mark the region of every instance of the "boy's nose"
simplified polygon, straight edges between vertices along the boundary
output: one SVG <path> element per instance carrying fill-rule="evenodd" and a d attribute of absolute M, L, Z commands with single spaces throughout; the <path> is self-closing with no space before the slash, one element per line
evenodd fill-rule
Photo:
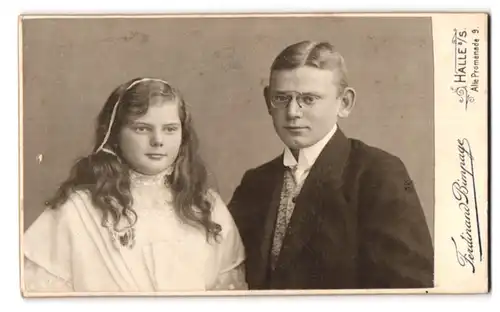
<path fill-rule="evenodd" d="M 297 99 L 292 99 L 288 105 L 287 110 L 287 114 L 289 118 L 296 118 L 301 116 L 302 114 L 302 112 L 300 106 L 296 100 Z"/>

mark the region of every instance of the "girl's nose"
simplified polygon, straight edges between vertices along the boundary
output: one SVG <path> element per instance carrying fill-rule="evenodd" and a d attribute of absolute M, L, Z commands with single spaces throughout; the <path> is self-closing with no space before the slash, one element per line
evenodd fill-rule
<path fill-rule="evenodd" d="M 163 146 L 163 139 L 161 133 L 156 133 L 156 132 L 152 135 L 151 140 L 151 145 L 155 147 L 159 147 Z"/>

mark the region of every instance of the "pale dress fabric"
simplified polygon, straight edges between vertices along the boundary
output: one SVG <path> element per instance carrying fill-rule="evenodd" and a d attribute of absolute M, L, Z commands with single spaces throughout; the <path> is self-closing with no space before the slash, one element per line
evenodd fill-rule
<path fill-rule="evenodd" d="M 46 209 L 24 234 L 24 289 L 29 292 L 166 292 L 243 289 L 247 288 L 244 278 L 244 248 L 236 226 L 227 208 L 219 196 L 214 191 L 215 204 L 211 219 L 223 227 L 218 242 L 211 241 L 207 242 L 205 232 L 179 221 L 170 203 L 172 196 L 169 190 L 163 183 L 163 176 L 147 177 L 133 173 L 131 189 L 134 200 L 133 208 L 139 217 L 136 226 L 136 243 L 132 249 L 118 248 L 112 241 L 106 228 L 102 226 L 102 219 L 100 211 L 94 208 L 87 193 L 81 191 L 73 193 L 65 204 L 57 209 Z"/>

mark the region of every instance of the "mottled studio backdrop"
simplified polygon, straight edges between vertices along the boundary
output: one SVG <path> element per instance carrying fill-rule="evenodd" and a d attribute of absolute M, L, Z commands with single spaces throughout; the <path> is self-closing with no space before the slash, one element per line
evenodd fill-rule
<path fill-rule="evenodd" d="M 256 166 L 276 156 L 283 148 L 275 134 L 262 97 L 262 90 L 267 82 L 271 61 L 285 46 L 306 39 L 331 41 L 346 58 L 351 86 L 357 90 L 357 101 L 353 115 L 339 123 L 347 135 L 384 149 L 400 157 L 406 165 L 413 179 L 424 208 L 429 225 L 433 234 L 434 178 L 434 142 L 433 53 L 431 22 L 430 18 L 289 17 L 245 18 L 65 19 L 29 20 L 23 24 L 23 107 L 24 203 L 25 229 L 42 211 L 44 202 L 68 174 L 69 168 L 77 158 L 91 151 L 96 115 L 112 90 L 121 83 L 138 76 L 157 76 L 170 82 L 183 92 L 194 114 L 195 125 L 201 139 L 204 156 L 221 195 L 227 201 L 247 168 Z"/>

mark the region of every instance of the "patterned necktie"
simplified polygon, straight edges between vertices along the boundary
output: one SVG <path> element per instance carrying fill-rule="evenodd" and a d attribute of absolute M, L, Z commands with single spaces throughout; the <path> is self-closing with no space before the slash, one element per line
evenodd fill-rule
<path fill-rule="evenodd" d="M 283 242 L 289 222 L 295 206 L 294 199 L 300 190 L 300 185 L 297 184 L 294 178 L 294 172 L 297 168 L 286 168 L 284 175 L 284 181 L 281 193 L 279 206 L 272 246 L 271 251 L 271 268 L 274 270 Z"/>

